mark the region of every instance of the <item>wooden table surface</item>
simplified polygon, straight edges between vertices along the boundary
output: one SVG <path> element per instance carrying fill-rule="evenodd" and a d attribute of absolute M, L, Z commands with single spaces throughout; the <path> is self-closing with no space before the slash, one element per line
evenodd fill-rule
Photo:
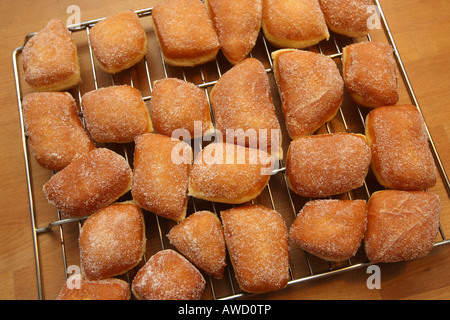
<path fill-rule="evenodd" d="M 23 44 L 25 35 L 40 30 L 51 18 L 59 18 L 66 22 L 71 14 L 66 9 L 74 3 L 81 9 L 81 22 L 107 16 L 128 9 L 141 9 L 153 6 L 160 1 L 142 0 L 103 1 L 71 0 L 46 0 L 36 1 L 24 0 L 10 1 L 0 1 L 1 38 L 0 65 L 2 73 L 0 80 L 1 147 L 0 154 L 2 172 L 1 176 L 0 213 L 0 299 L 38 299 L 34 253 L 21 134 L 11 55 L 15 48 Z M 450 1 L 444 0 L 383 0 L 381 3 L 415 93 L 444 166 L 450 171 L 450 53 L 450 34 L 445 30 L 450 30 Z M 279 292 L 253 297 L 259 299 L 450 299 L 450 244 L 435 248 L 427 257 L 403 263 L 379 265 L 381 269 L 381 288 L 369 290 L 366 283 L 369 276 L 364 268 L 325 278 L 293 285 Z M 53 264 L 57 265 L 62 263 L 60 255 L 47 254 L 42 268 L 45 299 L 54 299 L 63 283 L 64 277 L 54 271 Z M 446 191 L 440 183 L 432 190 L 444 198 L 441 224 L 450 235 L 450 208 Z M 39 250 L 60 250 L 59 235 L 56 230 L 43 235 Z M 50 173 L 33 166 L 37 186 L 48 179 Z M 38 195 L 37 206 L 45 206 L 42 196 Z"/>

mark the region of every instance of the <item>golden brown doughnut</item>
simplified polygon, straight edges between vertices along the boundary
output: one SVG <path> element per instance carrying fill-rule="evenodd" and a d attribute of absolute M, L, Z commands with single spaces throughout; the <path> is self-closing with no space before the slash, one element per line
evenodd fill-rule
<path fill-rule="evenodd" d="M 88 279 L 104 279 L 123 274 L 127 271 L 135 267 L 141 260 L 145 251 L 146 245 L 145 229 L 144 218 L 139 207 L 131 202 L 126 202 L 122 203 L 115 203 L 95 213 L 87 218 L 82 226 L 79 237 L 80 258 L 82 274 Z"/>
<path fill-rule="evenodd" d="M 321 8 L 330 31 L 350 37 L 361 37 L 365 36 L 369 33 L 368 22 L 371 15 L 369 8 L 374 3 L 370 0 L 319 0 Z"/>
<path fill-rule="evenodd" d="M 215 28 L 223 54 L 231 64 L 235 64 L 246 58 L 254 47 L 261 27 L 262 19 L 262 5 L 261 0 L 205 0 L 206 8 Z"/>
<path fill-rule="evenodd" d="M 425 256 L 431 251 L 439 230 L 439 218 L 441 210 L 441 206 L 439 197 L 432 193 L 425 191 L 415 191 L 383 190 L 373 194 L 369 200 L 368 209 L 368 223 L 364 241 L 366 254 L 371 263 L 379 263 L 405 261 Z"/>
<path fill-rule="evenodd" d="M 152 256 L 138 272 L 132 282 L 132 291 L 138 300 L 200 300 L 205 288 L 206 282 L 201 273 L 185 257 L 171 249 L 166 249 L 159 252 Z"/>
<path fill-rule="evenodd" d="M 217 142 L 209 144 L 198 154 L 192 166 L 189 181 L 189 195 L 201 199 L 211 201 L 234 204 L 241 204 L 254 199 L 261 193 L 268 183 L 275 162 L 273 157 L 261 150 L 253 149 L 231 144 Z"/>
<path fill-rule="evenodd" d="M 325 39 L 329 40 L 329 32 L 321 9 L 318 0 L 262 0 L 262 29 L 267 40 L 276 47 L 303 49 L 314 45 Z"/>
<path fill-rule="evenodd" d="M 209 17 L 205 7 L 200 0 L 165 0 L 154 6 L 152 11 L 152 15 L 159 43 L 164 58 L 167 63 L 174 66 L 186 66 L 190 67 L 208 62 L 215 59 L 220 48 L 220 44 L 212 23 Z"/>
<path fill-rule="evenodd" d="M 98 148 L 79 158 L 51 177 L 43 186 L 43 191 L 49 202 L 59 210 L 64 217 L 84 217 L 108 206 L 131 189 L 132 181 L 132 171 L 126 159 L 120 155 L 106 148 Z"/>
<path fill-rule="evenodd" d="M 69 277 L 55 300 L 130 300 L 131 297 L 129 284 L 124 280 L 113 278 L 98 280 L 89 280 L 79 274 L 76 274 Z"/>
<path fill-rule="evenodd" d="M 200 211 L 192 214 L 183 221 L 172 228 L 167 236 L 171 244 L 175 246 L 183 255 L 199 268 L 215 278 L 222 279 L 225 266 L 226 250 L 224 236 L 221 222 L 215 213 L 207 211 Z"/>
<path fill-rule="evenodd" d="M 371 108 L 375 108 L 381 106 L 395 105 L 399 99 L 399 87 L 397 69 L 392 47 L 386 44 L 370 41 L 357 43 L 346 46 L 343 50 L 343 74 L 344 82 L 348 91 L 355 102 L 360 105 Z"/>
<path fill-rule="evenodd" d="M 274 75 L 279 89 L 282 102 L 282 108 L 288 132 L 291 138 L 295 139 L 301 136 L 312 134 L 324 124 L 334 118 L 342 103 L 344 94 L 344 83 L 335 62 L 330 58 L 324 55 L 308 51 L 292 49 L 282 49 L 272 53 L 272 57 L 274 62 Z"/>
<path fill-rule="evenodd" d="M 232 264 L 234 268 L 237 279 L 242 290 L 253 293 L 261 293 L 278 290 L 286 287 L 289 279 L 289 260 L 288 233 L 284 220 L 278 212 L 259 205 L 244 205 L 221 212 L 221 216 L 223 225 L 226 243 Z"/>
<path fill-rule="evenodd" d="M 30 39 L 25 45 L 22 52 L 24 75 L 25 80 L 35 91 L 62 91 L 76 86 L 81 81 L 79 63 L 77 49 L 70 32 L 61 20 L 56 19 L 52 19 L 45 27 Z"/>
<path fill-rule="evenodd" d="M 88 92 L 83 95 L 81 102 L 85 120 L 86 126 L 94 140 L 103 143 L 124 143 L 133 142 L 136 136 L 153 131 L 153 127 L 148 110 L 139 90 L 127 85 L 121 85 L 102 88 Z"/>
<path fill-rule="evenodd" d="M 247 58 L 239 63 L 222 75 L 211 91 L 210 99 L 215 121 L 216 130 L 220 132 L 223 140 L 229 143 L 236 143 L 243 146 L 257 148 L 272 154 L 277 158 L 281 159 L 283 155 L 280 126 L 272 100 L 270 89 L 269 80 L 264 67 L 257 59 L 251 58 Z"/>
<path fill-rule="evenodd" d="M 308 252 L 322 259 L 329 261 L 340 261 L 348 259 L 354 256 L 359 248 L 365 232 L 367 223 L 367 206 L 365 200 L 334 200 L 322 199 L 307 202 L 297 216 L 289 231 L 289 236 L 293 243 Z"/>
<path fill-rule="evenodd" d="M 380 107 L 372 110 L 366 117 L 366 137 L 372 152 L 372 162 L 371 167 L 379 183 L 386 188 L 405 190 L 424 190 L 433 187 L 437 181 L 437 168 L 428 142 L 428 138 L 423 118 L 418 109 L 412 105 L 403 105 L 401 106 L 392 106 Z"/>
<path fill-rule="evenodd" d="M 39 165 L 47 169 L 58 171 L 95 148 L 95 146 L 84 128 L 80 119 L 75 101 L 69 93 L 55 92 L 39 92 L 27 94 L 23 99 L 22 103 L 24 127 L 28 138 L 32 153 Z"/>
<path fill-rule="evenodd" d="M 166 78 L 154 82 L 151 100 L 151 114 L 154 125 L 157 132 L 164 135 L 171 136 L 179 129 L 187 130 L 191 138 L 199 138 L 212 132 L 213 128 L 208 100 L 205 91 L 201 89 L 192 83 L 175 78 Z"/>
<path fill-rule="evenodd" d="M 104 19 L 95 24 L 90 30 L 89 39 L 96 60 L 100 68 L 104 71 L 108 73 L 114 74 L 129 68 L 141 61 L 147 53 L 148 49 L 147 37 L 143 26 L 136 13 L 131 11 L 122 12 Z"/>
<path fill-rule="evenodd" d="M 192 149 L 187 143 L 157 134 L 149 133 L 136 137 L 135 142 L 134 167 L 134 178 L 132 190 L 132 196 L 137 205 L 160 216 L 177 221 L 181 221 L 186 217 L 188 182 L 189 171 L 192 161 Z"/>
<path fill-rule="evenodd" d="M 315 197 L 322 198 L 350 191 L 363 185 L 364 180 L 368 172 L 371 161 L 371 152 L 364 136 L 359 134 L 337 133 L 301 137 L 291 142 L 288 151 L 286 166 L 286 176 L 289 187 L 296 193 L 304 197 Z"/>

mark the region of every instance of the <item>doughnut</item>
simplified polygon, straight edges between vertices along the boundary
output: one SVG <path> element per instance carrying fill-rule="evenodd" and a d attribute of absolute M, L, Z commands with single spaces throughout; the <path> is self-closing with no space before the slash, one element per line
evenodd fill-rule
<path fill-rule="evenodd" d="M 367 205 L 365 200 L 347 200 L 322 199 L 316 200 L 308 201 L 300 211 L 289 231 L 289 237 L 292 242 L 304 250 L 322 259 L 329 261 L 340 261 L 348 259 L 354 256 L 361 245 L 365 233 L 367 222 Z"/>
<path fill-rule="evenodd" d="M 136 13 L 130 10 L 106 18 L 98 22 L 90 30 L 89 35 L 89 39 L 98 67 L 107 73 L 114 74 L 129 68 L 135 65 L 143 59 L 148 50 L 147 36 L 140 20 Z"/>
<path fill-rule="evenodd" d="M 270 89 L 269 80 L 264 67 L 257 59 L 251 58 L 247 58 L 237 64 L 221 76 L 213 88 L 210 95 L 211 106 L 214 114 L 216 130 L 221 133 L 222 139 L 228 143 L 235 143 L 247 147 L 258 148 L 271 154 L 280 159 L 283 157 L 282 142 L 281 143 L 282 136 L 278 120 L 272 100 Z"/>
<path fill-rule="evenodd" d="M 409 190 L 424 190 L 433 187 L 437 181 L 437 170 L 431 150 L 429 146 L 428 138 L 423 118 L 418 109 L 412 105 L 402 105 L 398 106 L 392 106 L 380 107 L 372 110 L 366 117 L 366 137 L 372 152 L 372 170 L 379 183 L 383 186 L 390 189 Z"/>
<path fill-rule="evenodd" d="M 134 177 L 132 191 L 132 195 L 135 202 L 139 207 L 165 218 L 177 221 L 183 221 L 186 215 L 187 205 L 188 177 L 193 155 L 191 147 L 185 142 L 173 139 L 169 137 L 152 133 L 148 133 L 135 138 L 134 166 Z"/>
<path fill-rule="evenodd" d="M 82 124 L 75 101 L 70 93 L 56 92 L 37 92 L 28 94 L 23 98 L 22 105 L 24 126 L 31 149 L 32 154 L 40 166 L 50 170 L 58 171 L 64 168 L 73 161 L 79 158 L 95 148 L 95 146 Z"/>
<path fill-rule="evenodd" d="M 151 99 L 151 114 L 155 129 L 158 133 L 169 136 L 175 135 L 177 130 L 187 131 L 190 138 L 199 138 L 212 132 L 213 128 L 208 100 L 205 91 L 201 89 L 192 83 L 175 78 L 165 78 L 165 79 L 154 81 Z"/>
<path fill-rule="evenodd" d="M 366 255 L 371 263 L 388 263 L 393 262 L 406 261 L 426 256 L 431 252 L 439 230 L 439 220 L 441 209 L 441 205 L 439 197 L 434 193 L 422 191 L 384 190 L 376 192 L 370 197 L 368 207 L 368 221 L 364 244 Z"/>
<path fill-rule="evenodd" d="M 261 0 L 249 0 L 245 1 L 239 0 L 205 0 L 205 4 L 209 15 L 212 21 L 220 43 L 222 52 L 228 61 L 233 65 L 241 61 L 246 58 L 254 47 L 261 27 L 262 19 L 262 7 Z"/>
<path fill-rule="evenodd" d="M 359 134 L 341 133 L 335 133 L 301 137 L 291 142 L 288 150 L 286 166 L 286 179 L 291 190 L 303 197 L 323 198 L 347 192 L 362 186 L 369 169 L 371 161 L 371 152 L 364 136 Z"/>
<path fill-rule="evenodd" d="M 197 155 L 191 168 L 189 180 L 189 196 L 209 201 L 233 204 L 241 204 L 252 200 L 259 196 L 268 183 L 275 162 L 273 157 L 263 151 L 232 144 L 218 142 L 209 144 Z"/>
<path fill-rule="evenodd" d="M 106 148 L 98 148 L 91 151 L 82 157 L 76 160 L 54 175 L 44 184 L 43 191 L 49 203 L 58 209 L 63 217 L 70 218 L 87 216 L 110 205 L 131 189 L 132 181 L 132 171 L 126 159 L 120 155 Z"/>
<path fill-rule="evenodd" d="M 139 207 L 131 202 L 124 202 L 122 203 L 115 203 L 89 216 L 84 222 L 80 231 L 79 240 L 80 258 L 82 274 L 88 279 L 104 279 L 123 274 L 138 265 L 142 258 L 145 251 L 146 245 L 145 229 L 144 218 Z"/>
<path fill-rule="evenodd" d="M 242 290 L 251 293 L 262 293 L 279 290 L 287 286 L 289 278 L 289 258 L 288 235 L 287 229 L 284 221 L 279 213 L 263 206 L 250 204 L 236 207 L 221 212 L 221 216 L 223 225 L 226 244 L 236 277 Z"/>
<path fill-rule="evenodd" d="M 46 27 L 33 36 L 25 45 L 22 51 L 24 78 L 27 83 L 36 91 L 62 91 L 73 87 L 80 83 L 81 77 L 77 49 L 70 32 L 61 20 L 53 19 L 48 22 Z"/>
<path fill-rule="evenodd" d="M 141 95 L 140 91 L 128 85 L 120 85 L 102 88 L 88 92 L 82 96 L 81 103 L 84 115 L 86 127 L 95 141 L 102 143 L 124 143 L 133 142 L 135 137 L 141 134 L 152 132 L 153 128 L 148 109 Z"/>
<path fill-rule="evenodd" d="M 346 46 L 343 50 L 343 76 L 344 82 L 349 93 L 353 100 L 358 104 L 365 107 L 374 108 L 382 106 L 395 105 L 399 100 L 399 85 L 396 64 L 392 47 L 386 44 L 370 41 L 357 43 Z"/>
<path fill-rule="evenodd" d="M 197 267 L 206 273 L 218 279 L 222 279 L 225 266 L 226 250 L 224 236 L 221 222 L 215 213 L 207 211 L 199 211 L 192 214 L 183 221 L 172 228 L 167 235 L 171 244 Z"/>
<path fill-rule="evenodd" d="M 329 40 L 329 32 L 321 9 L 318 0 L 262 0 L 262 29 L 267 40 L 276 47 L 302 49 L 315 45 L 324 39 Z"/>
<path fill-rule="evenodd" d="M 336 64 L 332 59 L 327 56 L 321 54 L 308 51 L 293 49 L 281 49 L 272 53 L 274 65 L 274 74 L 280 94 L 282 103 L 282 109 L 288 133 L 292 139 L 307 135 L 312 134 L 324 124 L 334 118 L 342 103 L 344 94 L 344 83 Z"/>
<path fill-rule="evenodd" d="M 132 291 L 136 298 L 140 300 L 200 300 L 203 294 L 206 284 L 205 279 L 196 267 L 180 254 L 171 249 L 165 249 L 153 255 L 137 273 L 132 282 Z"/>
<path fill-rule="evenodd" d="M 371 15 L 369 8 L 374 3 L 370 0 L 319 0 L 321 8 L 325 18 L 328 28 L 335 33 L 344 35 L 350 37 L 362 37 L 368 35 L 369 31 L 368 25 L 368 21 Z"/>
<path fill-rule="evenodd" d="M 199 0 L 165 0 L 154 6 L 152 12 L 152 16 L 155 27 L 158 40 L 165 62 L 173 66 L 178 66 L 191 67 L 208 62 L 215 59 L 220 48 L 220 44 L 211 20 L 203 3 Z"/>
<path fill-rule="evenodd" d="M 129 284 L 124 280 L 113 278 L 98 280 L 89 280 L 79 274 L 76 274 L 69 277 L 55 300 L 130 300 L 131 297 Z"/>

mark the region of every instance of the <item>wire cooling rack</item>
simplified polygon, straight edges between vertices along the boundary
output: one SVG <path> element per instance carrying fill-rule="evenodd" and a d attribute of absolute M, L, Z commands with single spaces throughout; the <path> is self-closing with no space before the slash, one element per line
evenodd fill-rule
<path fill-rule="evenodd" d="M 151 99 L 153 81 L 166 77 L 177 77 L 194 83 L 205 90 L 209 101 L 210 91 L 221 75 L 231 67 L 220 53 L 214 62 L 193 68 L 176 68 L 165 64 L 152 28 L 147 31 L 151 47 L 158 50 L 149 54 L 136 66 L 117 75 L 106 75 L 96 66 L 89 40 L 90 29 L 102 18 L 67 27 L 78 37 L 76 43 L 79 50 L 80 60 L 85 59 L 82 77 L 85 87 L 79 86 L 70 92 L 79 103 L 83 93 L 105 86 L 120 84 L 128 84 L 141 90 L 144 100 L 148 103 Z M 53 241 L 58 242 L 61 252 L 62 262 L 60 270 L 61 288 L 64 281 L 79 263 L 78 248 L 78 233 L 85 218 L 62 219 L 58 211 L 51 209 L 50 220 L 43 223 L 36 221 L 44 211 L 47 218 L 49 209 L 36 201 L 42 186 L 36 186 L 35 177 L 44 170 L 34 164 L 30 153 L 22 116 L 22 101 L 26 87 L 21 77 L 21 56 L 23 45 L 15 49 L 12 56 L 19 112 L 28 191 L 28 196 L 33 235 L 37 285 L 39 299 L 54 299 L 58 293 L 54 290 L 44 297 L 44 293 L 52 290 L 44 290 L 44 279 L 41 268 L 43 262 L 41 258 L 49 255 L 43 253 L 39 245 L 41 235 L 51 234 Z M 354 257 L 345 261 L 337 262 L 327 262 L 290 245 L 290 278 L 289 285 L 329 276 L 365 267 L 370 264 L 364 253 L 362 246 Z M 252 202 L 264 205 L 280 212 L 289 227 L 304 204 L 309 200 L 292 193 L 287 186 L 284 170 L 284 164 L 281 160 L 278 169 L 261 195 Z M 121 277 L 130 283 L 138 269 L 143 265 L 148 257 L 162 249 L 173 248 L 165 236 L 174 223 L 149 212 L 144 212 L 147 232 L 147 249 L 141 264 Z M 355 105 L 347 95 L 343 105 L 334 119 L 324 125 L 316 133 L 348 132 L 364 134 L 364 120 L 368 110 Z M 238 299 L 249 295 L 240 290 L 228 258 L 223 280 L 218 280 L 205 275 L 207 286 L 203 299 Z M 272 96 L 282 128 L 284 128 L 284 121 L 280 111 L 281 105 L 273 74 L 273 63 L 270 53 L 275 50 L 266 40 L 261 32 L 250 56 L 258 59 L 264 64 L 272 86 Z M 411 102 L 421 111 L 379 1 L 374 1 L 387 43 L 392 45 L 400 74 L 403 80 L 404 88 Z M 327 55 L 333 59 L 341 70 L 342 48 L 355 41 L 372 41 L 370 35 L 365 39 L 352 39 L 331 33 L 331 39 L 309 49 Z M 342 199 L 369 199 L 372 193 L 381 189 L 370 170 L 363 186 L 350 192 L 334 197 Z M 446 198 L 442 202 L 450 202 L 450 184 L 432 137 L 427 129 L 431 148 L 440 174 L 438 184 L 446 189 Z M 218 214 L 231 206 L 190 198 L 187 215 L 199 210 L 208 210 Z M 115 145 L 110 144 L 97 146 L 108 147 L 123 155 L 132 167 L 134 144 Z M 435 247 L 450 243 L 446 237 L 441 223 Z M 135 11 L 142 20 L 151 18 L 152 8 Z M 283 149 L 287 150 L 289 139 L 284 129 L 283 136 Z M 126 194 L 122 199 L 127 201 L 131 194 Z M 26 41 L 35 34 L 26 36 Z M 80 108 L 80 115 L 83 119 L 83 112 Z M 447 216 L 450 212 L 442 212 Z"/>

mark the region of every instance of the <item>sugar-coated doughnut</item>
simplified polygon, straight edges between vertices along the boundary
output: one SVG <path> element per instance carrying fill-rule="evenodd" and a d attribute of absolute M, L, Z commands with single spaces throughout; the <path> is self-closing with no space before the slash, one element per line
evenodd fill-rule
<path fill-rule="evenodd" d="M 276 47 L 303 49 L 314 45 L 325 39 L 329 40 L 329 32 L 321 9 L 318 0 L 262 0 L 262 29 L 267 40 Z"/>
<path fill-rule="evenodd" d="M 350 37 L 361 37 L 366 36 L 369 32 L 368 21 L 371 15 L 369 8 L 374 3 L 370 0 L 319 0 L 321 8 L 330 31 Z"/>
<path fill-rule="evenodd" d="M 367 221 L 367 205 L 365 200 L 341 200 L 321 199 L 307 202 L 297 216 L 289 231 L 289 236 L 293 243 L 308 252 L 318 257 L 328 261 L 340 261 L 348 259 L 354 256 L 360 247 L 366 229 Z"/>
<path fill-rule="evenodd" d="M 215 121 L 216 130 L 221 133 L 222 139 L 228 143 L 236 143 L 243 146 L 262 149 L 280 159 L 284 156 L 281 143 L 282 137 L 280 127 L 271 96 L 269 80 L 264 67 L 257 59 L 251 58 L 247 58 L 233 67 L 221 76 L 213 88 L 210 95 L 210 99 Z"/>
<path fill-rule="evenodd" d="M 185 66 L 190 67 L 208 62 L 215 59 L 220 48 L 220 44 L 211 20 L 203 3 L 199 0 L 166 0 L 154 6 L 152 10 L 152 16 L 154 23 L 159 44 L 164 58 L 167 63 L 174 66 Z"/>
<path fill-rule="evenodd" d="M 291 142 L 288 151 L 286 166 L 286 176 L 288 184 L 291 190 L 303 197 L 313 197 L 322 198 L 347 192 L 362 186 L 365 178 L 368 172 L 371 161 L 371 152 L 364 136 L 359 134 L 341 133 L 335 133 L 301 137 Z"/>
<path fill-rule="evenodd" d="M 374 108 L 382 106 L 395 105 L 399 99 L 399 86 L 397 69 L 392 47 L 389 45 L 372 41 L 365 41 L 367 42 L 356 43 L 346 46 L 343 50 L 343 76 L 346 87 L 353 100 L 358 104 L 365 107 Z"/>
<path fill-rule="evenodd" d="M 132 191 L 133 198 L 137 205 L 144 209 L 166 218 L 176 221 L 180 221 L 184 220 L 186 213 L 188 197 L 187 193 L 188 189 L 188 180 L 189 172 L 192 161 L 192 148 L 185 142 L 158 134 L 150 133 L 136 137 L 135 142 L 134 165 L 134 177 Z"/>
<path fill-rule="evenodd" d="M 425 191 L 382 190 L 375 193 L 370 197 L 368 207 L 368 224 L 364 243 L 366 255 L 372 263 L 381 263 L 405 261 L 414 259 L 428 255 L 432 249 L 433 245 L 436 240 L 439 228 L 439 220 L 441 209 L 441 205 L 439 197 L 433 193 Z"/>
<path fill-rule="evenodd" d="M 67 279 L 64 286 L 59 293 L 56 300 L 130 300 L 131 296 L 130 289 L 130 285 L 124 280 L 113 278 L 98 280 L 88 280 L 80 274 L 74 274 Z"/>
<path fill-rule="evenodd" d="M 70 32 L 61 20 L 56 19 L 52 19 L 45 27 L 30 39 L 25 45 L 22 52 L 24 75 L 25 80 L 35 91 L 62 91 L 76 86 L 81 80 L 79 63 L 77 49 Z"/>
<path fill-rule="evenodd" d="M 261 0 L 205 0 L 205 4 L 209 15 L 212 21 L 218 37 L 222 52 L 229 62 L 234 65 L 246 58 L 254 47 L 261 27 L 262 19 L 262 5 Z"/>
<path fill-rule="evenodd" d="M 198 154 L 192 166 L 189 181 L 189 195 L 204 200 L 233 204 L 241 204 L 255 199 L 267 185 L 274 166 L 274 158 L 264 151 L 231 144 L 217 142 L 209 144 Z"/>
<path fill-rule="evenodd" d="M 289 261 L 288 232 L 284 220 L 278 212 L 259 205 L 244 205 L 221 212 L 221 216 L 223 225 L 226 243 L 232 264 L 234 268 L 237 279 L 242 290 L 252 293 L 263 293 L 278 290 L 286 287 L 289 279 Z"/>
<path fill-rule="evenodd" d="M 193 83 L 174 78 L 166 78 L 154 82 L 151 100 L 151 114 L 155 129 L 158 133 L 169 136 L 175 135 L 177 130 L 181 129 L 180 133 L 183 134 L 185 129 L 191 138 L 199 138 L 213 132 L 213 127 L 208 100 L 205 91 L 201 89 Z"/>
<path fill-rule="evenodd" d="M 98 148 L 90 152 L 76 160 L 54 175 L 44 184 L 43 191 L 49 202 L 58 209 L 63 217 L 84 217 L 106 207 L 115 201 L 131 189 L 132 181 L 132 171 L 126 159 L 120 155 L 106 148 Z"/>
<path fill-rule="evenodd" d="M 197 268 L 184 257 L 172 249 L 166 249 L 159 252 L 152 256 L 138 272 L 132 282 L 132 291 L 136 298 L 140 300 L 197 300 L 201 299 L 205 288 L 206 282 L 204 278 Z"/>
<path fill-rule="evenodd" d="M 28 94 L 23 98 L 22 105 L 24 126 L 31 149 L 32 153 L 39 165 L 47 169 L 57 171 L 61 170 L 73 161 L 79 158 L 95 148 L 95 146 L 82 124 L 75 101 L 69 93 L 57 92 L 38 92 Z"/>
<path fill-rule="evenodd" d="M 135 137 L 141 134 L 152 132 L 153 128 L 148 109 L 141 95 L 140 91 L 128 85 L 120 85 L 102 88 L 88 92 L 82 96 L 81 102 L 86 126 L 92 137 L 95 141 L 103 143 L 124 143 L 133 142 Z"/>
<path fill-rule="evenodd" d="M 79 237 L 80 258 L 82 274 L 88 279 L 104 279 L 120 275 L 133 268 L 141 261 L 146 247 L 146 242 L 144 218 L 139 207 L 131 202 L 125 202 L 121 203 L 115 203 L 89 216 L 84 222 L 81 229 Z"/>
<path fill-rule="evenodd" d="M 89 39 L 94 55 L 95 60 L 98 62 L 98 66 L 104 71 L 108 73 L 114 74 L 129 68 L 141 61 L 147 53 L 148 49 L 147 37 L 143 26 L 136 13 L 130 10 L 113 15 L 102 20 L 95 24 L 90 30 L 89 35 Z"/>
<path fill-rule="evenodd" d="M 379 183 L 386 188 L 405 190 L 424 190 L 433 187 L 437 181 L 437 168 L 428 142 L 428 138 L 423 118 L 418 109 L 412 105 L 402 105 L 400 106 L 392 106 L 380 107 L 372 110 L 366 117 L 366 137 L 372 152 L 372 162 L 371 167 Z"/>
<path fill-rule="evenodd" d="M 303 50 L 289 49 L 281 49 L 272 53 L 272 57 L 274 62 L 274 75 L 279 89 L 282 102 L 282 108 L 288 132 L 291 138 L 295 139 L 301 136 L 312 134 L 324 124 L 334 118 L 342 103 L 344 94 L 344 83 L 336 64 L 331 58 L 321 54 Z"/>
<path fill-rule="evenodd" d="M 199 211 L 188 216 L 185 220 L 173 227 L 167 235 L 170 243 L 197 267 L 215 278 L 222 279 L 225 266 L 226 266 L 226 249 L 223 231 L 220 219 L 214 213 L 207 211 Z"/>

